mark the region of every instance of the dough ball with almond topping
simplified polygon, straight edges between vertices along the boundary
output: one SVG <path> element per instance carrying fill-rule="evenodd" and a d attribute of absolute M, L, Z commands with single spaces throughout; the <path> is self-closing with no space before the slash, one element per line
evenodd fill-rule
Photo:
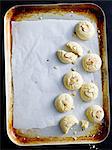
<path fill-rule="evenodd" d="M 70 41 L 66 44 L 69 49 L 69 51 L 73 52 L 73 53 L 79 57 L 83 55 L 83 50 L 81 46 L 77 43 L 72 41 Z"/>
<path fill-rule="evenodd" d="M 61 130 L 65 133 L 69 133 L 68 132 L 72 126 L 73 126 L 79 123 L 78 119 L 74 116 L 72 115 L 67 116 L 63 117 L 60 121 L 60 126 Z"/>
<path fill-rule="evenodd" d="M 63 82 L 65 87 L 69 90 L 76 90 L 80 88 L 82 86 L 83 82 L 83 78 L 82 77 L 78 72 L 74 71 L 69 71 L 68 73 L 64 75 Z"/>
<path fill-rule="evenodd" d="M 62 94 L 60 94 L 55 100 L 55 106 L 58 112 L 67 112 L 74 108 L 73 104 L 73 100 L 71 96 L 69 95 L 71 94 L 64 93 Z"/>
<path fill-rule="evenodd" d="M 101 122 L 104 117 L 104 112 L 101 106 L 97 105 L 94 105 L 89 107 L 85 110 L 87 111 L 85 112 L 87 117 L 89 121 L 95 123 L 96 122 L 97 123 Z"/>
<path fill-rule="evenodd" d="M 85 71 L 90 72 L 94 72 L 100 69 L 101 67 L 102 62 L 100 56 L 96 54 L 88 54 L 84 56 L 82 60 L 82 64 Z"/>
<path fill-rule="evenodd" d="M 57 56 L 59 60 L 63 63 L 68 64 L 72 63 L 73 65 L 76 61 L 77 57 L 77 55 L 75 55 L 75 54 L 71 52 L 67 52 L 63 50 L 58 50 L 57 52 Z"/>
<path fill-rule="evenodd" d="M 79 22 L 76 26 L 76 34 L 80 39 L 84 40 L 88 40 L 93 37 L 94 33 L 95 33 L 95 29 L 91 22 L 87 21 L 83 21 Z"/>
<path fill-rule="evenodd" d="M 88 102 L 97 98 L 98 94 L 98 87 L 93 83 L 86 83 L 82 85 L 80 89 L 80 95 L 82 100 Z"/>

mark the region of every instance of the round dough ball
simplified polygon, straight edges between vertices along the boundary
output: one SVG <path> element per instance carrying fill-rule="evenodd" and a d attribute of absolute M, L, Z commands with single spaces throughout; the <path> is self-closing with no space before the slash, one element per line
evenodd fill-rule
<path fill-rule="evenodd" d="M 79 22 L 76 26 L 76 34 L 80 39 L 84 40 L 88 40 L 93 37 L 93 36 L 95 32 L 95 31 L 94 27 L 91 22 L 87 21 L 83 21 Z"/>
<path fill-rule="evenodd" d="M 93 106 L 88 107 L 86 111 L 86 115 L 89 121 L 95 123 L 96 122 L 97 123 L 101 122 L 104 117 L 104 112 L 101 106 L 97 105 L 93 105 Z"/>
<path fill-rule="evenodd" d="M 62 94 L 60 94 L 55 100 L 55 106 L 58 112 L 67 112 L 74 108 L 73 105 L 73 100 L 71 96 L 69 95 L 71 94 L 64 93 Z"/>
<path fill-rule="evenodd" d="M 82 86 L 83 82 L 82 76 L 77 72 L 75 71 L 69 71 L 68 73 L 64 75 L 63 82 L 65 87 L 69 90 L 76 90 L 80 88 Z"/>
<path fill-rule="evenodd" d="M 63 117 L 60 121 L 60 125 L 61 129 L 64 133 L 68 133 L 68 132 L 72 126 L 79 123 L 78 119 L 74 116 L 72 115 L 67 116 Z"/>
<path fill-rule="evenodd" d="M 100 69 L 101 67 L 102 62 L 100 56 L 96 54 L 88 54 L 84 56 L 82 60 L 82 64 L 85 71 L 90 72 L 94 72 Z"/>
<path fill-rule="evenodd" d="M 58 50 L 57 52 L 57 56 L 62 63 L 68 64 L 72 63 L 73 65 L 76 61 L 77 57 L 77 55 L 75 55 L 75 54 L 71 52 L 67 52 L 63 50 Z"/>
<path fill-rule="evenodd" d="M 70 41 L 66 44 L 69 49 L 69 51 L 73 52 L 73 53 L 79 57 L 83 55 L 83 50 L 81 46 L 77 43 L 75 42 Z"/>
<path fill-rule="evenodd" d="M 84 101 L 88 102 L 97 98 L 98 94 L 98 87 L 93 83 L 86 83 L 82 85 L 80 89 L 80 95 L 83 101 Z"/>

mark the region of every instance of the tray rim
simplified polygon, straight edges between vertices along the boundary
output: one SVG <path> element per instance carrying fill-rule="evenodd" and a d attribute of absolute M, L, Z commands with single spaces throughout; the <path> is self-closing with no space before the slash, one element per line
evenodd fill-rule
<path fill-rule="evenodd" d="M 82 141 L 81 143 L 81 141 L 74 143 L 76 142 L 60 142 L 41 143 L 37 144 L 39 143 L 33 144 L 26 144 L 18 143 L 14 138 L 12 135 L 13 134 L 9 132 L 9 125 L 8 127 L 9 123 L 8 118 L 9 113 L 8 110 L 8 106 L 7 101 L 8 97 L 6 96 L 6 120 L 7 130 L 7 134 L 10 140 L 17 145 L 22 146 L 33 146 L 50 145 L 59 145 L 76 144 L 95 144 L 103 142 L 108 136 L 110 131 L 110 103 L 109 86 L 109 82 L 108 65 L 108 59 L 107 55 L 108 57 L 107 48 L 107 43 L 106 26 L 106 19 L 105 14 L 102 8 L 96 4 L 94 3 L 85 3 L 81 2 L 83 3 L 64 3 L 48 4 L 27 4 L 21 5 L 23 4 L 13 6 L 7 10 L 6 14 L 5 12 L 4 21 L 4 33 L 5 37 L 4 35 L 5 55 L 5 77 L 6 93 L 7 95 L 7 84 L 6 80 L 7 76 L 6 74 L 7 68 L 6 70 L 7 66 L 6 68 L 7 65 L 6 60 L 6 40 L 5 38 L 7 34 L 5 29 L 6 29 L 7 16 L 9 12 L 13 10 L 11 9 L 15 9 L 19 7 L 30 6 L 35 6 L 33 7 L 38 6 L 36 7 L 40 6 L 44 6 L 46 7 L 51 6 L 55 6 L 60 5 L 58 6 L 65 5 L 88 5 L 88 4 L 98 8 L 101 12 L 103 16 L 104 20 L 104 31 L 105 35 L 104 37 L 105 49 L 106 57 L 105 55 L 106 60 L 107 74 L 107 81 L 108 87 L 107 85 L 108 94 L 107 92 L 108 96 L 108 102 L 109 112 L 108 110 L 109 119 L 108 117 L 109 121 L 108 131 L 107 133 L 103 140 L 96 141 L 94 142 L 89 141 L 85 142 L 87 141 Z"/>

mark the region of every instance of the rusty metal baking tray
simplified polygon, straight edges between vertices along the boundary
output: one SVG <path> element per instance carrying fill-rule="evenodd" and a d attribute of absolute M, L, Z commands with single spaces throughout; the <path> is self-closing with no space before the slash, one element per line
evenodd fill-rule
<path fill-rule="evenodd" d="M 24 146 L 29 145 L 42 145 L 63 144 L 75 144 L 94 143 L 98 143 L 104 141 L 107 136 L 108 136 L 110 124 L 110 108 L 109 91 L 108 70 L 107 55 L 106 34 L 106 29 L 105 16 L 103 10 L 98 6 L 94 4 L 90 3 L 86 3 L 86 4 L 81 3 L 79 4 L 62 4 L 40 5 L 23 5 L 15 6 L 9 9 L 6 14 L 4 18 L 4 28 L 5 40 L 4 38 L 5 44 L 5 64 L 6 96 L 6 102 L 7 112 L 6 110 L 7 118 L 7 132 L 9 137 L 15 144 Z M 97 24 L 97 28 L 101 31 L 98 33 L 100 37 L 99 39 L 100 55 L 102 59 L 103 64 L 102 65 L 101 71 L 102 81 L 103 107 L 105 114 L 104 123 L 96 126 L 89 136 L 79 136 L 77 137 L 78 138 L 58 136 L 60 137 L 51 136 L 39 137 L 34 137 L 27 134 L 23 134 L 20 130 L 14 128 L 13 125 L 13 105 L 14 101 L 13 94 L 13 86 L 12 65 L 12 37 L 11 32 L 12 34 L 11 25 L 11 21 L 16 21 L 29 20 L 35 16 L 39 17 L 39 16 L 43 15 L 43 16 L 47 14 L 55 16 L 60 16 L 62 17 L 71 12 L 75 14 L 86 16 L 87 18 L 94 19 Z M 94 136 L 92 136 L 93 134 L 94 132 Z"/>

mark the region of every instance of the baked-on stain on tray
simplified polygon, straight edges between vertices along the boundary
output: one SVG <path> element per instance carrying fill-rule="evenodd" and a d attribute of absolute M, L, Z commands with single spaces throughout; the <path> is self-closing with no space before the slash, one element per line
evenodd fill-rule
<path fill-rule="evenodd" d="M 98 143 L 103 141 L 107 136 L 109 132 L 110 122 L 110 113 L 109 102 L 108 75 L 108 70 L 106 44 L 106 36 L 105 17 L 103 11 L 97 5 L 90 3 L 82 4 L 84 3 L 80 4 L 67 4 L 37 5 L 25 5 L 15 6 L 8 10 L 8 11 L 5 16 L 4 21 L 5 39 L 5 57 L 6 77 L 6 89 L 7 107 L 7 132 L 10 138 L 15 144 L 20 145 L 34 145 L 55 144 L 75 144 L 80 143 L 78 144 L 85 143 Z M 104 123 L 100 125 L 98 125 L 94 128 L 93 132 L 99 130 L 99 133 L 96 133 L 93 137 L 92 135 L 86 136 L 82 136 L 75 138 L 75 136 L 73 137 L 28 137 L 21 133 L 21 131 L 17 129 L 13 128 L 13 78 L 11 68 L 12 68 L 11 64 L 12 56 L 12 50 L 11 21 L 21 21 L 30 18 L 36 14 L 37 15 L 49 13 L 50 14 L 59 15 L 63 15 L 61 16 L 71 12 L 79 15 L 83 15 L 89 18 L 94 20 L 97 24 L 98 30 L 99 39 L 100 55 L 102 59 L 103 64 L 101 69 L 102 77 L 102 83 L 103 103 L 103 107 L 105 114 Z"/>

